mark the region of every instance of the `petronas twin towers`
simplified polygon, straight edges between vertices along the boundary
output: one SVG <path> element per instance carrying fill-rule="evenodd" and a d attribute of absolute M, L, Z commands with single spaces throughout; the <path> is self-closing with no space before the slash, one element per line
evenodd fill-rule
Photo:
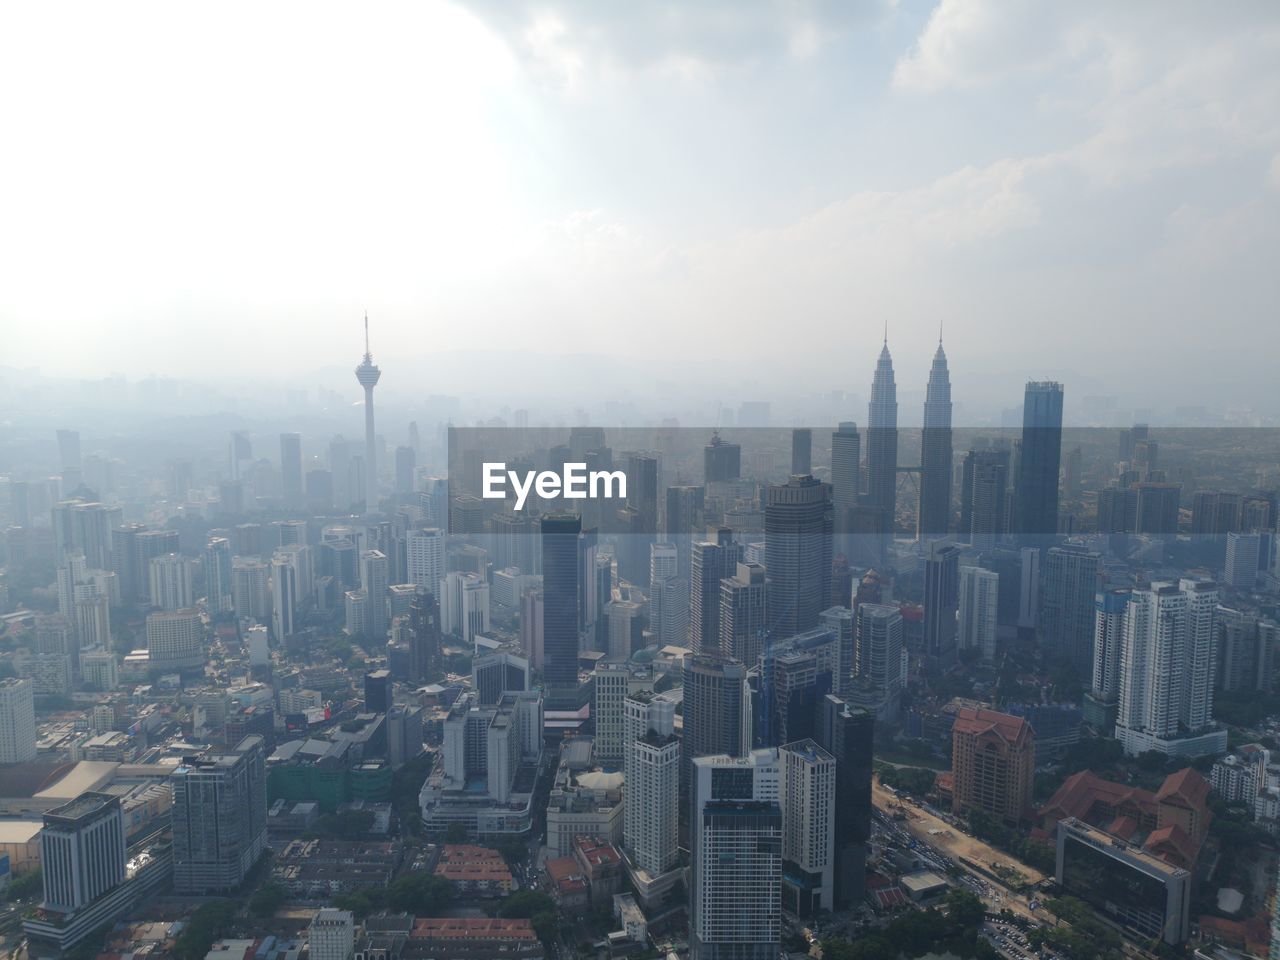
<path fill-rule="evenodd" d="M 952 472 L 952 414 L 951 387 L 946 357 L 940 337 L 930 372 L 925 398 L 920 471 L 920 502 L 916 532 L 921 539 L 946 535 L 950 527 Z M 893 365 L 886 338 L 875 369 L 868 411 L 868 478 L 866 504 L 882 511 L 888 533 L 895 527 L 898 460 L 898 408 Z"/>

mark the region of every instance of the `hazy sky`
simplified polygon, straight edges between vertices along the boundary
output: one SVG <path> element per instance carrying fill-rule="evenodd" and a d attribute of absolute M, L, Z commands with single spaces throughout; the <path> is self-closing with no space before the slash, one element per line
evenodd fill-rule
<path fill-rule="evenodd" d="M 164 3 L 7 4 L 0 19 L 0 364 L 60 375 L 206 375 L 227 369 L 294 376 L 359 359 L 359 315 L 369 309 L 380 363 L 482 349 L 626 353 L 660 367 L 675 352 L 756 375 L 813 373 L 864 392 L 886 320 L 901 382 L 922 383 L 941 319 L 958 391 L 989 376 L 1042 377 L 1084 371 L 1101 381 L 1170 382 L 1201 400 L 1220 382 L 1239 397 L 1275 395 L 1280 322 L 1280 4 L 1257 2 L 775 2 L 619 3 L 495 0 L 485 4 Z"/>

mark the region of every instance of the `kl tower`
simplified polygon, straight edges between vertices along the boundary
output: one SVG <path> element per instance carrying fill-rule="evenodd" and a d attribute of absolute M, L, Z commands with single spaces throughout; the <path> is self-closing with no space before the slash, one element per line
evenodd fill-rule
<path fill-rule="evenodd" d="M 365 397 L 365 501 L 367 510 L 370 504 L 377 505 L 377 466 L 376 459 L 373 391 L 380 378 L 381 370 L 373 362 L 369 346 L 368 318 L 366 311 L 364 320 L 366 349 L 361 363 L 354 371 L 358 381 L 364 389 Z"/>

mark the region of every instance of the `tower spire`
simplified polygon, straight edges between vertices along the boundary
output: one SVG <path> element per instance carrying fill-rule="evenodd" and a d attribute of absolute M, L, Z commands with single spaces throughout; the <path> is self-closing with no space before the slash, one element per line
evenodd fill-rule
<path fill-rule="evenodd" d="M 940 316 L 939 323 L 939 334 L 938 341 L 940 346 L 942 345 L 943 333 L 943 320 Z"/>
<path fill-rule="evenodd" d="M 883 343 L 887 348 L 887 316 L 884 321 L 884 336 Z"/>
<path fill-rule="evenodd" d="M 367 309 L 364 313 L 364 329 L 366 345 L 366 349 L 365 353 L 366 357 L 371 356 L 369 345 L 369 331 L 368 316 Z"/>

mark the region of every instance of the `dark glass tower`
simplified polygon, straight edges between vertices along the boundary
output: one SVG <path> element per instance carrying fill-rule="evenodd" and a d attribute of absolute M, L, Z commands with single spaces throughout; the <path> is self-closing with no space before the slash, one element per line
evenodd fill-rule
<path fill-rule="evenodd" d="M 788 483 L 768 486 L 764 492 L 766 567 L 768 575 L 766 629 L 772 637 L 785 638 L 818 625 L 818 615 L 830 604 L 833 515 L 830 485 L 806 475 L 792 477 Z"/>
<path fill-rule="evenodd" d="M 918 518 L 918 535 L 921 540 L 946 535 L 950 528 L 951 513 L 952 459 L 952 414 L 951 387 L 946 357 L 940 340 L 933 361 L 927 386 L 922 437 L 920 502 Z"/>
<path fill-rule="evenodd" d="M 1028 382 L 1025 393 L 1022 436 L 1016 490 L 1017 533 L 1032 540 L 1049 540 L 1057 533 L 1063 406 L 1063 386 L 1056 382 Z"/>
<path fill-rule="evenodd" d="M 544 647 L 544 677 L 548 686 L 556 689 L 562 694 L 576 689 L 578 676 L 579 592 L 579 536 L 581 532 L 581 519 L 576 515 L 555 514 L 543 517 L 541 523 L 544 611 L 543 629 Z"/>
<path fill-rule="evenodd" d="M 824 697 L 818 742 L 836 758 L 836 805 L 834 867 L 835 904 L 838 910 L 858 903 L 865 894 L 866 845 L 871 833 L 874 718 L 867 710 L 850 707 L 834 694 Z"/>
<path fill-rule="evenodd" d="M 866 504 L 881 511 L 885 531 L 891 534 L 894 528 L 896 506 L 897 436 L 897 414 L 896 387 L 892 362 L 886 339 L 875 370 L 868 413 L 868 483 Z"/>
<path fill-rule="evenodd" d="M 683 701 L 683 727 L 681 751 L 680 785 L 681 795 L 680 815 L 683 832 L 687 834 L 693 759 L 697 757 L 724 754 L 737 757 L 743 755 L 750 731 L 744 731 L 746 670 L 743 664 L 718 652 L 704 651 L 686 659 L 684 670 Z"/>

